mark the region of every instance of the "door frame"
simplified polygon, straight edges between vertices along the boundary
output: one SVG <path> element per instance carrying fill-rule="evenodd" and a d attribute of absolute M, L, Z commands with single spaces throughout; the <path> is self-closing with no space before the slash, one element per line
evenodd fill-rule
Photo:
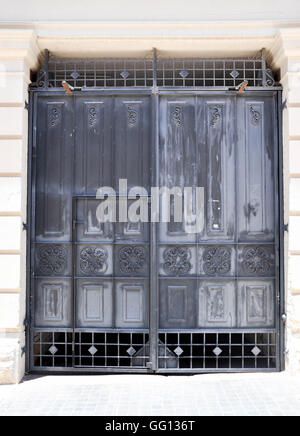
<path fill-rule="evenodd" d="M 34 250 L 31 249 L 32 237 L 35 227 L 35 222 L 36 142 L 37 101 L 39 95 L 48 96 L 64 96 L 65 92 L 56 89 L 51 90 L 39 89 L 30 89 L 29 96 L 29 108 L 27 182 L 27 219 L 24 227 L 27 231 L 26 264 L 26 317 L 24 321 L 26 332 L 26 371 L 35 372 L 42 372 L 42 369 L 33 369 L 32 362 L 33 348 L 33 328 L 31 324 L 34 318 L 33 289 L 34 291 L 33 280 Z M 263 93 L 276 95 L 277 130 L 277 151 L 275 159 L 276 164 L 275 179 L 275 211 L 278 218 L 275 227 L 275 247 L 277 247 L 278 259 L 276 259 L 276 285 L 278 289 L 276 308 L 277 351 L 277 372 L 285 369 L 285 288 L 284 265 L 284 234 L 285 228 L 284 224 L 283 195 L 283 151 L 282 128 L 282 91 L 278 89 L 263 89 L 246 90 L 245 95 L 259 95 Z M 158 336 L 159 314 L 159 295 L 157 255 L 157 246 L 158 223 L 149 223 L 150 233 L 149 243 L 150 251 L 149 274 L 149 327 L 150 349 L 150 367 L 145 369 L 133 368 L 116 368 L 111 367 L 91 368 L 53 368 L 52 372 L 78 373 L 97 372 L 140 373 L 166 372 L 158 369 Z M 159 101 L 160 95 L 210 95 L 236 95 L 236 91 L 220 89 L 188 89 L 160 88 L 153 86 L 152 88 L 140 89 L 90 89 L 83 91 L 74 91 L 70 98 L 86 95 L 150 95 L 152 103 L 152 126 L 153 132 L 151 154 L 151 164 L 152 168 L 151 179 L 152 186 L 159 186 Z M 196 369 L 192 373 L 204 372 Z M 221 372 L 233 372 L 225 369 Z M 171 372 L 183 372 L 175 370 Z"/>

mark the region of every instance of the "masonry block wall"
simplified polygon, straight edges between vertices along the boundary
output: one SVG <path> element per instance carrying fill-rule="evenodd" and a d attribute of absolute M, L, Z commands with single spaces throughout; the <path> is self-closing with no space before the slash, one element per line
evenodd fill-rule
<path fill-rule="evenodd" d="M 286 354 L 287 369 L 293 372 L 300 370 L 300 28 L 279 30 L 272 48 L 274 67 L 280 68 L 281 82 L 283 89 L 283 99 L 285 103 L 283 113 L 283 138 L 284 190 L 284 213 L 285 223 L 289 224 L 288 232 L 285 236 L 285 263 L 284 267 L 285 273 L 286 301 L 287 324 L 286 333 Z"/>
<path fill-rule="evenodd" d="M 26 235 L 22 228 L 22 223 L 26 222 L 27 172 L 27 144 L 28 116 L 24 101 L 28 101 L 27 90 L 30 79 L 30 68 L 36 64 L 35 40 L 32 30 L 20 33 L 11 31 L 1 32 L 0 41 L 0 383 L 14 383 L 19 381 L 24 373 L 24 356 L 22 356 L 22 348 L 25 342 L 24 327 L 26 307 Z"/>

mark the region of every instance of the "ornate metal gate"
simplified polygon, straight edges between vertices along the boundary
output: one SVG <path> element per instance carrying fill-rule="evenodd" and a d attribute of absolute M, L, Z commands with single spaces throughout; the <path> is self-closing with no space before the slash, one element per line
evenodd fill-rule
<path fill-rule="evenodd" d="M 89 60 L 47 58 L 30 90 L 30 115 L 29 218 L 28 283 L 29 291 L 28 368 L 32 371 L 186 372 L 278 370 L 282 368 L 283 330 L 282 323 L 283 303 L 281 202 L 280 105 L 281 94 L 263 57 L 255 59 L 157 59 L 105 59 Z M 205 192 L 204 227 L 198 234 L 186 233 L 184 223 L 142 223 L 124 222 L 99 224 L 96 218 L 96 191 L 101 185 L 115 188 L 117 204 L 122 201 L 124 193 L 118 191 L 119 179 L 128 179 L 128 186 L 146 187 L 150 213 L 150 186 L 202 186 Z M 249 84 L 245 92 L 239 93 L 246 80 Z M 65 80 L 67 95 L 60 85 Z"/>

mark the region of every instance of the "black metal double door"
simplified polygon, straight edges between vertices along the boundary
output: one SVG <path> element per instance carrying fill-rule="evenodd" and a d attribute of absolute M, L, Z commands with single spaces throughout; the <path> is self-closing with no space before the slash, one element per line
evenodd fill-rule
<path fill-rule="evenodd" d="M 278 303 L 279 299 L 278 262 L 277 110 L 275 92 L 251 92 L 238 96 L 234 93 L 216 92 L 174 93 L 162 91 L 159 96 L 150 94 L 80 93 L 69 96 L 52 93 L 36 96 L 36 161 L 33 188 L 33 204 L 34 228 L 32 234 L 32 319 L 32 367 L 78 369 L 145 371 L 192 371 L 251 369 L 278 369 Z M 202 187 L 204 191 L 204 205 L 199 211 L 203 224 L 199 233 L 187 233 L 185 223 L 169 223 L 117 222 L 98 223 L 96 212 L 99 202 L 95 196 L 99 187 L 111 187 L 118 214 L 123 193 L 118 191 L 120 179 L 127 179 L 127 188 L 142 187 L 147 191 L 150 219 L 151 213 L 151 186 Z M 128 206 L 135 202 L 128 198 Z"/>

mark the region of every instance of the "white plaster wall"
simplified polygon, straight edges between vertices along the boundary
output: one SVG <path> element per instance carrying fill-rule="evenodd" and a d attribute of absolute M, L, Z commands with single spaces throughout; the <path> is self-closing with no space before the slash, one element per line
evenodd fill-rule
<path fill-rule="evenodd" d="M 299 0 L 251 0 L 251 2 L 243 2 L 235 0 L 188 0 L 184 2 L 180 0 L 130 0 L 126 2 L 122 0 L 107 1 L 101 0 L 89 0 L 86 4 L 80 0 L 52 0 L 49 4 L 36 0 L 14 0 L 9 2 L 0 0 L 1 20 L 20 21 L 118 21 L 124 22 L 129 21 L 218 21 L 245 20 L 294 20 L 300 17 Z"/>

